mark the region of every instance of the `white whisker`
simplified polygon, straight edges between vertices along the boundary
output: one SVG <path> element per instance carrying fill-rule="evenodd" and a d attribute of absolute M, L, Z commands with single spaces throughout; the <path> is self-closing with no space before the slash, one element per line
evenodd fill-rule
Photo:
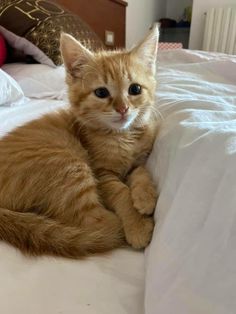
<path fill-rule="evenodd" d="M 164 118 L 160 111 L 155 107 L 152 108 L 152 112 L 155 116 L 156 114 L 156 118 L 160 117 L 160 118 L 163 122 Z"/>

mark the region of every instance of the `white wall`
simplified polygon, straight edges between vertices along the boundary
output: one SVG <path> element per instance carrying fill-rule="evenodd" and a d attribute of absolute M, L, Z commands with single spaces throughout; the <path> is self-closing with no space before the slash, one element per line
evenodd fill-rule
<path fill-rule="evenodd" d="M 165 15 L 166 5 L 166 0 L 128 0 L 128 5 L 126 13 L 126 47 L 129 48 L 131 47 L 143 38 L 148 32 L 151 25 Z"/>
<path fill-rule="evenodd" d="M 215 7 L 221 7 L 233 5 L 236 5 L 236 0 L 194 0 L 193 3 L 193 7 L 192 20 L 190 34 L 189 48 L 192 49 L 202 49 L 202 44 L 204 32 L 205 21 L 205 17 L 204 13 L 209 9 Z"/>
<path fill-rule="evenodd" d="M 193 0 L 168 0 L 166 6 L 166 17 L 177 20 L 178 21 L 183 14 L 184 9 L 187 7 L 192 5 Z"/>

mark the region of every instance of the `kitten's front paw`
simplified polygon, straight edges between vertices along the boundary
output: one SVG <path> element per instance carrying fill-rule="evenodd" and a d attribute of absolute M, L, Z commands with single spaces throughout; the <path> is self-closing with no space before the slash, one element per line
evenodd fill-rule
<path fill-rule="evenodd" d="M 151 215 L 153 212 L 155 208 L 157 199 L 157 193 L 155 187 L 151 184 L 145 187 L 137 186 L 133 189 L 131 195 L 132 193 L 133 204 L 135 208 L 139 213 L 143 215 L 144 214 Z"/>
<path fill-rule="evenodd" d="M 134 248 L 137 249 L 145 248 L 150 242 L 151 240 L 154 226 L 154 222 L 152 218 L 148 217 L 140 216 L 140 219 L 134 223 L 124 226 L 125 233 L 127 242 Z"/>

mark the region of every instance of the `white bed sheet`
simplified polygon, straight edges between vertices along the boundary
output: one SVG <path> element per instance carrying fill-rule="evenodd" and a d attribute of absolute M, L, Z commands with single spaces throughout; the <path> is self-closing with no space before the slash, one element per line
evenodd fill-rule
<path fill-rule="evenodd" d="M 158 89 L 157 100 L 163 120 L 158 139 L 155 143 L 148 165 L 158 186 L 160 194 L 155 215 L 156 225 L 152 242 L 146 253 L 145 268 L 146 268 L 145 307 L 145 314 L 228 314 L 235 313 L 236 269 L 236 214 L 235 184 L 236 120 L 236 78 L 235 57 L 223 55 L 181 50 L 159 53 Z M 102 314 L 110 313 L 144 314 L 144 259 L 142 253 L 129 250 L 117 250 L 106 256 L 98 256 L 82 261 L 73 261 L 46 257 L 35 259 L 24 258 L 19 252 L 5 244 L 0 243 L 0 258 L 0 312 L 6 314 L 20 313 L 51 314 L 57 313 Z M 51 110 L 63 107 L 64 102 L 53 100 L 35 100 L 21 107 L 0 109 L 0 137 L 12 128 Z"/>
<path fill-rule="evenodd" d="M 47 257 L 31 258 L 25 257 L 17 250 L 4 243 L 0 242 L 0 314 L 13 314 L 17 313 L 32 314 L 109 314 L 143 314 L 144 308 L 144 252 L 137 252 L 130 249 L 124 249 L 116 250 L 104 256 L 95 256 L 82 260 L 71 260 L 60 258 Z M 63 101 L 45 99 L 43 100 L 30 100 L 24 105 L 16 107 L 0 108 L 0 137 L 15 127 L 23 124 L 28 121 L 36 118 L 45 113 L 59 109 L 66 106 Z"/>
<path fill-rule="evenodd" d="M 156 224 L 152 241 L 150 246 L 146 253 L 146 277 L 145 306 L 146 314 L 231 314 L 236 313 L 236 300 L 235 296 L 236 286 L 236 56 L 230 56 L 187 51 L 166 52 L 159 55 L 160 65 L 158 73 L 158 79 L 159 87 L 157 93 L 158 107 L 163 119 L 159 135 L 149 160 L 148 165 L 159 188 L 160 194 L 155 214 Z"/>

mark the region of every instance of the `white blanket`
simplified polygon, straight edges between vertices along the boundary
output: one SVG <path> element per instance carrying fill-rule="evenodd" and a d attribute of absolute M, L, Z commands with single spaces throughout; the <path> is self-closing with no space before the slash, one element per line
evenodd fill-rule
<path fill-rule="evenodd" d="M 158 75 L 159 88 L 157 93 L 158 107 L 163 119 L 159 135 L 149 160 L 148 167 L 152 172 L 160 193 L 155 214 L 156 224 L 152 242 L 146 253 L 146 281 L 145 304 L 146 314 L 231 314 L 236 313 L 236 156 L 236 57 L 221 55 L 217 55 L 186 51 L 160 53 L 160 63 Z"/>
<path fill-rule="evenodd" d="M 211 54 L 180 50 L 160 53 L 159 58 L 157 105 L 163 119 L 159 135 L 149 160 L 148 165 L 158 186 L 160 194 L 155 214 L 156 224 L 152 242 L 146 253 L 145 314 L 233 314 L 236 310 L 236 195 L 236 155 L 236 59 L 225 55 Z M 7 314 L 23 313 L 28 314 L 143 314 L 144 274 L 143 253 L 130 250 L 118 250 L 106 255 L 78 261 L 46 257 L 36 259 L 23 257 L 18 251 L 4 243 L 0 243 L 0 313 Z M 48 100 L 33 100 L 23 106 L 8 108 L 0 108 L 0 137 L 17 126 L 44 113 L 64 106 L 64 102 Z M 34 91 L 34 97 L 48 97 L 58 99 L 58 90 L 42 95 L 42 77 Z M 26 95 L 32 97 L 25 81 L 21 77 L 20 82 Z M 14 67 L 10 67 L 11 75 L 14 75 Z M 15 79 L 19 78 L 15 72 Z"/>

